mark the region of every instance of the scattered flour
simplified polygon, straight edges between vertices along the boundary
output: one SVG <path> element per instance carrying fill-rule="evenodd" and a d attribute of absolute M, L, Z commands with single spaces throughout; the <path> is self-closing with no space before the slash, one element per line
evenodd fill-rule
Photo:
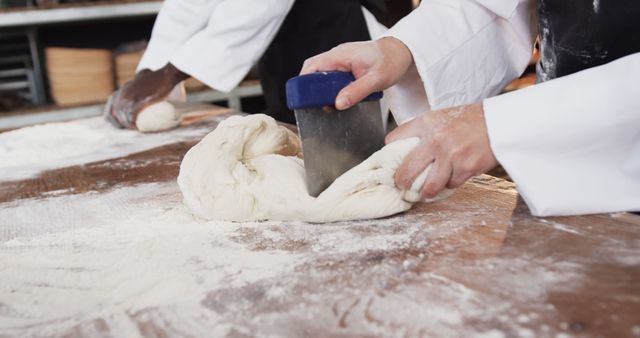
<path fill-rule="evenodd" d="M 0 236 L 0 335 L 18 333 L 30 335 L 61 334 L 83 322 L 103 317 L 113 331 L 113 336 L 127 337 L 139 335 L 129 316 L 153 307 L 181 309 L 184 315 L 198 313 L 191 320 L 209 316 L 209 325 L 216 326 L 216 314 L 199 310 L 199 303 L 207 292 L 220 287 L 238 287 L 291 270 L 299 257 L 280 251 L 251 251 L 229 239 L 229 235 L 238 229 L 238 225 L 197 221 L 180 206 L 176 184 L 148 184 L 137 187 L 120 189 L 103 195 L 93 194 L 54 197 L 47 200 L 24 201 L 0 209 L 2 224 Z M 81 210 L 92 210 L 88 217 L 81 217 Z"/>
<path fill-rule="evenodd" d="M 0 134 L 0 181 L 7 181 L 23 179 L 32 177 L 43 171 L 124 156 L 174 142 L 189 139 L 196 139 L 206 134 L 211 129 L 206 127 L 196 128 L 182 128 L 170 132 L 151 134 L 142 134 L 136 131 L 117 129 L 108 124 L 102 117 L 96 117 L 68 122 L 43 124 L 11 131 Z"/>
<path fill-rule="evenodd" d="M 151 336 L 224 336 L 242 333 L 247 336 L 280 337 L 299 337 L 301 328 L 319 335 L 368 336 L 514 336 L 523 329 L 516 318 L 523 313 L 510 310 L 525 307 L 527 312 L 553 318 L 555 309 L 540 301 L 550 289 L 574 288 L 581 276 L 579 266 L 555 262 L 553 270 L 533 264 L 530 259 L 494 258 L 481 261 L 438 259 L 432 257 L 444 243 L 459 238 L 473 223 L 449 222 L 446 213 L 411 214 L 379 220 L 329 223 L 321 225 L 298 222 L 262 222 L 236 223 L 201 220 L 193 217 L 180 202 L 181 196 L 176 183 L 151 183 L 99 193 L 54 196 L 0 204 L 0 336 L 103 336 L 126 337 Z M 491 274 L 508 271 L 512 278 L 485 280 L 488 265 L 494 266 Z M 464 325 L 468 318 L 492 325 L 478 331 Z M 445 245 L 451 251 L 459 250 L 455 243 Z M 458 275 L 452 274 L 451 265 L 457 266 Z M 426 263 L 428 272 L 420 272 Z"/>
<path fill-rule="evenodd" d="M 505 337 L 505 333 L 499 330 L 494 330 L 496 329 L 481 333 L 480 333 L 474 337 L 478 338 L 503 338 Z"/>
<path fill-rule="evenodd" d="M 542 223 L 547 224 L 554 228 L 554 229 L 578 235 L 582 235 L 583 234 L 579 231 L 569 227 L 568 225 L 557 222 L 552 221 L 545 219 L 540 218 L 539 221 Z"/>

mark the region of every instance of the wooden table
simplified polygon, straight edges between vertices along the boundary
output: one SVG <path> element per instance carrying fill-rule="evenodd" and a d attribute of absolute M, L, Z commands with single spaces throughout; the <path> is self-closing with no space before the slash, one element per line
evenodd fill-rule
<path fill-rule="evenodd" d="M 282 223 L 221 224 L 201 221 L 183 227 L 134 221 L 128 227 L 125 214 L 156 206 L 168 214 L 157 220 L 177 218 L 189 224 L 191 217 L 180 205 L 180 194 L 175 181 L 182 155 L 199 140 L 195 139 L 166 145 L 124 157 L 42 172 L 35 178 L 0 183 L 0 214 L 18 216 L 17 208 L 32 204 L 35 213 L 55 213 L 41 205 L 57 200 L 76 197 L 62 206 L 55 219 L 47 215 L 46 231 L 38 231 L 37 225 L 23 231 L 36 216 L 19 216 L 23 220 L 0 218 L 0 278 L 13 280 L 12 290 L 0 289 L 0 336 L 28 335 L 41 336 L 214 336 L 361 337 L 383 336 L 424 337 L 440 336 L 523 337 L 640 337 L 640 217 L 628 214 L 540 218 L 532 217 L 511 183 L 485 175 L 471 180 L 446 201 L 416 206 L 405 214 L 378 220 L 326 224 Z M 157 271 L 188 250 L 190 232 L 203 231 L 203 242 L 214 243 L 181 262 L 191 270 L 170 267 L 180 285 L 170 288 L 160 280 L 151 280 L 153 288 L 161 286 L 182 291 L 158 304 L 135 294 L 120 298 L 121 286 L 153 274 L 119 271 L 116 265 L 103 266 L 114 273 L 106 274 L 103 285 L 88 269 L 77 266 L 51 278 L 51 272 L 33 261 L 38 257 L 55 256 L 62 250 L 75 260 L 85 255 L 109 261 L 109 252 L 84 247 L 75 235 L 88 229 L 109 230 L 109 225 L 94 226 L 89 213 L 99 213 L 114 220 L 114 227 L 133 234 L 111 241 L 109 249 L 120 253 L 118 243 L 137 236 L 133 231 L 154 230 L 144 235 L 155 243 L 155 255 L 164 259 L 129 257 L 130 261 L 149 259 Z M 69 283 L 82 279 L 89 290 L 85 302 L 73 291 L 59 309 L 73 308 L 75 320 L 27 311 L 28 316 L 15 308 L 55 307 L 56 277 Z M 105 200 L 111 209 L 91 209 L 81 201 L 115 194 L 119 197 Z M 18 285 L 13 274 L 26 267 L 32 267 Z M 192 128 L 217 125 L 211 118 L 185 127 Z M 54 228 L 68 225 L 69 243 Z M 242 256 L 218 257 L 229 247 Z M 278 272 L 259 270 L 258 258 Z M 144 187 L 141 197 L 125 199 Z M 113 282 L 109 279 L 115 272 L 124 279 Z M 247 276 L 247 270 L 262 272 Z M 123 269 L 131 263 L 121 262 Z"/>

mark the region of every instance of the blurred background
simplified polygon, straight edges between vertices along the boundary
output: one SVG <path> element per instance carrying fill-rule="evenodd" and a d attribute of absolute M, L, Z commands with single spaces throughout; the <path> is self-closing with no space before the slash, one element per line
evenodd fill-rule
<path fill-rule="evenodd" d="M 0 131 L 31 124 L 99 115 L 105 101 L 112 92 L 134 77 L 136 66 L 144 51 L 162 1 L 147 0 L 0 0 Z M 193 79 L 185 81 L 189 101 L 213 103 L 251 113 L 262 111 L 265 107 L 257 71 L 252 70 L 242 84 L 229 93 L 216 91 Z M 419 0 L 385 0 L 388 10 L 383 20 L 388 27 L 392 25 L 418 5 Z M 534 78 L 530 76 L 510 88 L 533 83 Z"/>

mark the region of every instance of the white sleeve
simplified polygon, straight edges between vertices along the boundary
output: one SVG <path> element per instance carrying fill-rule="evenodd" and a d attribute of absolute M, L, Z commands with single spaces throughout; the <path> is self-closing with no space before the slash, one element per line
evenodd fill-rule
<path fill-rule="evenodd" d="M 385 93 L 389 98 L 391 109 L 400 123 L 415 115 L 430 109 L 440 109 L 453 106 L 478 102 L 487 97 L 498 94 L 507 84 L 522 73 L 530 60 L 536 31 L 535 20 L 534 1 L 526 0 L 424 0 L 419 7 L 389 30 L 385 35 L 399 38 L 411 51 L 415 65 L 400 82 Z"/>
<path fill-rule="evenodd" d="M 163 62 L 155 62 L 156 69 L 169 62 L 184 72 L 213 88 L 223 91 L 230 91 L 238 84 L 264 52 L 276 34 L 295 0 L 219 0 L 201 8 L 187 9 L 192 19 L 188 19 L 186 12 L 167 14 L 167 17 L 175 17 L 173 24 L 177 29 L 183 25 L 192 28 L 199 26 L 199 30 L 189 29 L 192 34 L 175 48 L 164 48 Z M 205 24 L 199 25 L 203 15 L 197 11 L 210 9 Z M 177 7 L 190 7 L 187 3 Z M 180 3 L 185 0 L 173 0 Z M 156 25 L 163 23 L 159 21 Z"/>
<path fill-rule="evenodd" d="M 205 28 L 216 6 L 223 0 L 165 0 L 162 5 L 154 24 L 150 40 L 146 50 L 142 58 L 137 67 L 138 71 L 145 69 L 156 70 L 163 67 L 169 62 L 169 58 L 188 40 L 198 32 Z"/>
<path fill-rule="evenodd" d="M 484 100 L 485 115 L 492 149 L 498 160 L 516 183 L 519 191 L 534 215 L 539 216 L 584 214 L 640 210 L 640 98 L 637 80 L 640 76 L 640 52 L 604 65 L 550 81 L 525 89 Z"/>
<path fill-rule="evenodd" d="M 190 39 L 170 58 L 170 62 L 182 71 L 203 82 L 213 88 L 223 91 L 230 91 L 238 84 L 262 55 L 272 41 L 293 4 L 294 0 L 224 0 L 217 6 L 206 28 L 196 34 Z"/>
<path fill-rule="evenodd" d="M 362 5 L 361 8 L 369 34 L 372 40 L 377 39 L 383 36 L 388 29 L 388 28 L 378 21 L 374 15 Z"/>

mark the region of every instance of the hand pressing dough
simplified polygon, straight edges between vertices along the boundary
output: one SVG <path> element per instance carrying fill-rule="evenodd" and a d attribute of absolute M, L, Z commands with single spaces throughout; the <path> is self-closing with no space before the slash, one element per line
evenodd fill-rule
<path fill-rule="evenodd" d="M 173 105 L 165 100 L 151 105 L 142 110 L 138 115 L 136 119 L 136 123 L 137 129 L 141 132 L 155 132 L 162 131 L 174 128 L 180 125 L 182 118 Z"/>
<path fill-rule="evenodd" d="M 178 182 L 186 205 L 196 215 L 209 220 L 244 221 L 270 220 L 320 222 L 377 218 L 394 214 L 408 210 L 419 198 L 417 191 L 410 192 L 398 190 L 394 183 L 394 174 L 402 160 L 418 143 L 418 138 L 405 139 L 389 144 L 360 164 L 344 174 L 316 198 L 308 195 L 305 184 L 305 172 L 302 160 L 299 156 L 301 148 L 298 136 L 266 115 L 259 114 L 242 117 L 232 116 L 220 123 L 218 127 L 187 152 L 181 164 Z M 421 187 L 426 177 L 424 172 L 420 182 L 411 187 Z"/>

